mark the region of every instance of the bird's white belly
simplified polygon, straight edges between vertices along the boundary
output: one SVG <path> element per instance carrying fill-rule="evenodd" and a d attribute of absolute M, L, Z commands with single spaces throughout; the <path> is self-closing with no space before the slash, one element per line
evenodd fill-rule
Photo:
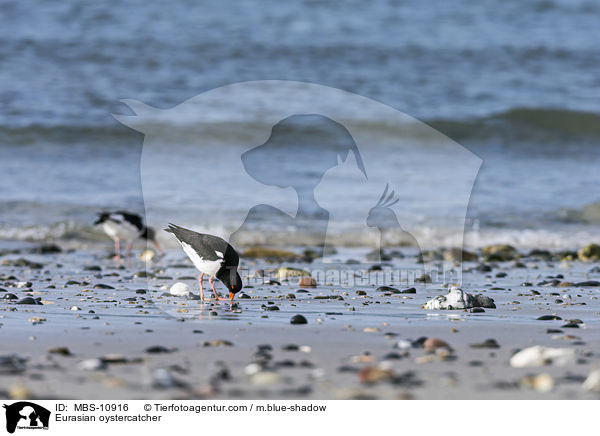
<path fill-rule="evenodd" d="M 188 256 L 194 265 L 200 272 L 213 276 L 218 272 L 222 265 L 222 258 L 214 261 L 206 260 L 200 257 L 192 247 L 184 242 L 180 242 L 186 255 Z"/>
<path fill-rule="evenodd" d="M 108 235 L 113 239 L 120 239 L 128 241 L 131 241 L 137 238 L 140 232 L 136 227 L 126 222 L 122 222 L 118 223 L 113 221 L 105 221 L 103 224 L 103 229 L 107 235 Z"/>

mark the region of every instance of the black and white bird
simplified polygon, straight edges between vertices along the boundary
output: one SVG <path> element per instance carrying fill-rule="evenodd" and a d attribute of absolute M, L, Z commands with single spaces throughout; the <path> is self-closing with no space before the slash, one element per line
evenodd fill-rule
<path fill-rule="evenodd" d="M 125 241 L 127 245 L 126 257 L 129 258 L 132 245 L 134 240 L 139 238 L 147 240 L 152 242 L 160 253 L 163 254 L 163 250 L 157 242 L 154 229 L 145 225 L 141 216 L 136 214 L 125 211 L 117 211 L 113 212 L 103 212 L 98 214 L 98 218 L 93 225 L 101 225 L 105 233 L 115 241 L 115 259 L 119 260 L 121 258 L 120 253 L 120 242 Z"/>
<path fill-rule="evenodd" d="M 225 285 L 229 291 L 229 301 L 233 300 L 235 294 L 241 290 L 243 286 L 241 278 L 237 270 L 239 263 L 239 256 L 235 249 L 227 242 L 223 239 L 219 237 L 207 234 L 198 233 L 170 223 L 168 228 L 164 231 L 171 233 L 175 236 L 182 246 L 183 250 L 201 274 L 198 278 L 201 299 L 204 300 L 202 283 L 202 279 L 205 273 L 209 276 L 209 282 L 212 288 L 216 300 L 221 299 L 215 289 L 213 281 L 215 276 Z"/>

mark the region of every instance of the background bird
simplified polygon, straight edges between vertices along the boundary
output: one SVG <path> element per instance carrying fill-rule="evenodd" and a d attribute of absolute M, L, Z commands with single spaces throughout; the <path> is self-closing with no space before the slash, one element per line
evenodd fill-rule
<path fill-rule="evenodd" d="M 201 299 L 204 300 L 202 282 L 203 274 L 209 275 L 209 281 L 216 300 L 220 299 L 219 294 L 216 292 L 213 281 L 215 276 L 218 279 L 226 286 L 229 291 L 229 301 L 233 300 L 235 294 L 242 289 L 242 281 L 237 271 L 239 263 L 239 256 L 235 249 L 227 242 L 219 237 L 207 234 L 198 233 L 170 223 L 169 226 L 165 231 L 173 234 L 181 244 L 184 251 L 201 274 L 198 278 Z"/>
<path fill-rule="evenodd" d="M 120 253 L 120 240 L 125 241 L 127 245 L 126 250 L 126 256 L 129 258 L 132 245 L 134 240 L 139 238 L 151 241 L 162 255 L 164 252 L 156 240 L 155 232 L 152 228 L 145 225 L 141 216 L 136 214 L 125 211 L 117 211 L 113 212 L 103 212 L 98 214 L 98 218 L 93 225 L 102 225 L 103 231 L 115 241 L 115 259 L 119 260 L 121 258 Z"/>

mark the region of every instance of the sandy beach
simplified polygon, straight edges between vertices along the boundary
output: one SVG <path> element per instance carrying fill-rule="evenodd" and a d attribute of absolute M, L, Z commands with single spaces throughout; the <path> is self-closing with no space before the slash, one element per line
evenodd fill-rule
<path fill-rule="evenodd" d="M 595 399 L 599 394 L 582 387 L 589 374 L 600 367 L 599 303 L 597 293 L 600 272 L 594 263 L 563 259 L 566 253 L 515 253 L 511 260 L 489 261 L 478 251 L 476 261 L 463 262 L 462 290 L 492 298 L 496 308 L 451 310 L 427 310 L 422 307 L 429 299 L 448 293 L 447 284 L 410 284 L 413 290 L 401 283 L 384 283 L 393 289 L 377 290 L 381 283 L 352 286 L 321 283 L 301 290 L 297 278 L 277 279 L 278 267 L 294 267 L 310 272 L 315 263 L 242 258 L 243 280 L 249 283 L 231 305 L 227 302 L 201 302 L 194 298 L 170 296 L 169 289 L 176 282 L 186 283 L 194 295 L 198 293 L 195 269 L 181 251 L 173 250 L 147 265 L 136 257 L 127 265 L 117 266 L 105 248 L 81 249 L 38 255 L 35 244 L 12 244 L 0 257 L 0 334 L 3 340 L 0 361 L 0 396 L 14 398 L 158 399 L 233 398 L 384 399 Z M 417 257 L 409 256 L 377 264 L 365 260 L 366 251 L 338 252 L 335 267 L 361 273 L 417 265 Z M 566 360 L 553 359 L 522 368 L 511 366 L 511 358 L 517 351 L 536 346 L 573 350 Z M 302 315 L 308 323 L 299 325 L 289 323 L 294 315 Z M 423 348 L 425 338 L 438 338 L 433 347 Z"/>

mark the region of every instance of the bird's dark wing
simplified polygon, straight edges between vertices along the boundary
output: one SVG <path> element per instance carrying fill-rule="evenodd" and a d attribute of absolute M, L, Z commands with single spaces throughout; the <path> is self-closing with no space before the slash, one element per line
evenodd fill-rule
<path fill-rule="evenodd" d="M 144 226 L 143 220 L 141 216 L 137 214 L 132 213 L 125 211 L 117 211 L 113 213 L 110 215 L 121 215 L 122 219 L 122 220 L 126 221 L 134 226 L 139 230 L 143 230 Z"/>
<path fill-rule="evenodd" d="M 168 228 L 164 230 L 175 235 L 179 241 L 183 242 L 191 246 L 203 259 L 212 261 L 222 259 L 224 260 L 224 264 L 228 266 L 237 266 L 239 263 L 239 256 L 235 249 L 226 241 L 219 237 L 207 234 L 198 233 L 170 223 Z"/>

